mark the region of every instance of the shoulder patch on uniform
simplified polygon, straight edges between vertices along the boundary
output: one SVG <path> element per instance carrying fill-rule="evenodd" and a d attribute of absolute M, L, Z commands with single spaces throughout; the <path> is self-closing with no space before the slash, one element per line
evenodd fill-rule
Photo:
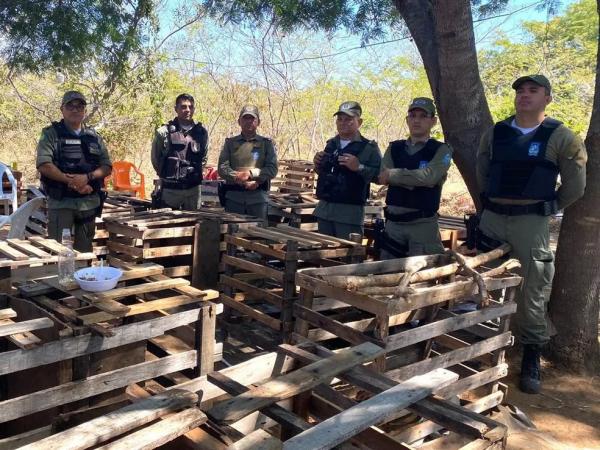
<path fill-rule="evenodd" d="M 449 165 L 450 165 L 452 157 L 449 153 L 445 155 L 444 154 L 443 160 L 444 164 Z"/>
<path fill-rule="evenodd" d="M 539 154 L 541 147 L 541 143 L 539 142 L 531 142 L 528 149 L 528 156 L 534 157 L 539 155 Z"/>

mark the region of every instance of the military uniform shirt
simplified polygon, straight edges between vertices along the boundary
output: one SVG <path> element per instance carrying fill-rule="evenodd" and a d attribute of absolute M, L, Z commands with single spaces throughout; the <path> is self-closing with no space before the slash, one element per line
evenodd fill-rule
<path fill-rule="evenodd" d="M 56 165 L 57 157 L 57 145 L 58 137 L 56 131 L 52 125 L 43 129 L 37 148 L 36 168 L 46 163 L 52 163 Z M 83 197 L 65 197 L 59 200 L 48 197 L 47 202 L 48 208 L 53 209 L 71 209 L 81 211 L 91 210 L 97 208 L 100 204 L 100 199 L 96 192 Z M 100 152 L 100 166 L 105 166 L 112 167 L 112 165 L 107 148 L 101 136 L 97 135 Z M 82 128 L 82 133 L 88 128 Z"/>
<path fill-rule="evenodd" d="M 320 199 L 313 213 L 315 217 L 325 220 L 354 225 L 363 225 L 364 221 L 364 205 L 358 205 L 324 201 Z M 359 163 L 364 165 L 364 168 L 358 171 L 368 185 L 375 179 L 378 174 L 381 163 L 381 153 L 376 141 L 369 141 L 357 156 Z M 350 142 L 362 141 L 362 136 L 358 133 Z"/>
<path fill-rule="evenodd" d="M 557 191 L 557 209 L 564 209 L 583 195 L 586 183 L 586 173 L 585 168 L 587 160 L 587 153 L 582 140 L 564 125 L 560 125 L 551 135 L 548 141 L 545 158 L 558 166 L 561 180 L 561 184 Z M 484 192 L 487 187 L 490 162 L 492 154 L 493 127 L 482 136 L 477 156 L 477 177 L 480 189 Z M 539 200 L 525 199 L 514 199 L 494 198 L 493 201 L 502 204 L 530 204 L 539 202 Z M 530 134 L 536 133 L 534 129 Z M 506 121 L 510 126 L 510 121 Z"/>
<path fill-rule="evenodd" d="M 167 125 L 163 125 L 157 129 L 152 143 L 151 154 L 151 162 L 157 174 L 159 174 L 161 161 L 166 155 L 168 147 L 168 132 Z M 181 128 L 186 134 L 194 127 L 195 123 L 193 125 L 187 126 L 180 125 Z M 207 151 L 201 164 L 205 167 L 208 154 Z M 207 145 L 208 147 L 208 140 Z"/>
<path fill-rule="evenodd" d="M 235 184 L 234 172 L 243 169 L 250 170 L 252 178 L 248 181 L 256 181 L 260 184 L 273 179 L 278 174 L 278 165 L 275 147 L 271 139 L 258 135 L 248 139 L 241 134 L 226 140 L 218 160 L 218 173 L 229 184 Z M 268 192 L 258 188 L 254 190 L 236 191 L 228 191 L 226 195 L 227 199 L 240 203 L 250 204 L 268 202 Z M 258 154 L 255 160 L 253 149 L 264 147 L 264 155 Z"/>

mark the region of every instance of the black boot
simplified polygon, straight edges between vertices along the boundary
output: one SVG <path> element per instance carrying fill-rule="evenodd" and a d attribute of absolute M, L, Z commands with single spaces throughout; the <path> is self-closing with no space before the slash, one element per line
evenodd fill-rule
<path fill-rule="evenodd" d="M 541 387 L 541 377 L 540 358 L 541 350 L 538 345 L 527 344 L 523 346 L 523 355 L 519 387 L 522 392 L 530 394 L 539 394 Z"/>

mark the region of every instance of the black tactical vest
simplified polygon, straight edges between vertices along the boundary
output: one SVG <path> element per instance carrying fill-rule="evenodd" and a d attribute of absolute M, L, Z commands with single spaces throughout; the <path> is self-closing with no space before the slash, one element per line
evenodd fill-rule
<path fill-rule="evenodd" d="M 101 151 L 97 134 L 91 129 L 85 129 L 78 135 L 69 130 L 65 125 L 63 119 L 59 122 L 53 122 L 52 125 L 57 134 L 57 151 L 53 162 L 63 173 L 78 174 L 87 174 L 97 169 L 100 165 Z M 81 194 L 71 189 L 65 184 L 58 181 L 52 180 L 42 175 L 41 180 L 45 191 L 48 196 L 54 199 L 60 200 L 65 197 L 84 197 L 91 194 Z M 90 182 L 89 183 L 95 193 L 100 191 L 103 180 L 98 179 Z"/>
<path fill-rule="evenodd" d="M 173 189 L 185 189 L 200 185 L 202 181 L 202 164 L 206 154 L 208 137 L 205 129 L 200 123 L 196 123 L 188 132 L 183 132 L 176 118 L 164 126 L 167 126 L 167 151 L 163 158 L 159 175 L 163 182 L 163 187 Z"/>
<path fill-rule="evenodd" d="M 360 205 L 364 205 L 369 193 L 368 191 L 369 185 L 358 172 L 354 172 L 344 167 L 339 165 L 338 160 L 339 155 L 350 154 L 357 157 L 363 150 L 370 141 L 364 138 L 360 141 L 354 141 L 349 143 L 344 149 L 340 149 L 339 136 L 328 141 L 324 150 L 325 154 L 319 169 L 316 190 L 316 195 L 318 199 L 330 202 Z"/>
<path fill-rule="evenodd" d="M 386 204 L 396 206 L 414 209 L 434 213 L 438 211 L 441 198 L 442 185 L 440 184 L 433 187 L 418 186 L 413 189 L 409 189 L 399 186 L 389 186 L 386 198 Z M 394 164 L 394 168 L 401 168 L 412 170 L 423 168 L 432 160 L 439 148 L 443 143 L 433 139 L 429 139 L 422 149 L 411 155 L 405 150 L 406 146 L 406 140 L 401 140 L 390 142 L 392 159 Z"/>
<path fill-rule="evenodd" d="M 496 124 L 493 131 L 492 154 L 490 162 L 489 179 L 485 195 L 494 198 L 527 199 L 546 201 L 554 200 L 556 196 L 556 186 L 559 170 L 557 165 L 546 159 L 546 149 L 548 141 L 554 130 L 560 126 L 561 122 L 547 117 L 533 134 L 524 135 L 518 130 L 511 126 L 512 118 Z"/>

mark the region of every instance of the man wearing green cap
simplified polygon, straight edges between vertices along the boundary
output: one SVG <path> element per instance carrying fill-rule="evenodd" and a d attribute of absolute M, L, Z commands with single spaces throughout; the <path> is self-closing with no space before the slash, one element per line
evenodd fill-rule
<path fill-rule="evenodd" d="M 242 108 L 237 121 L 242 131 L 239 135 L 226 139 L 218 161 L 219 174 L 227 183 L 223 186 L 225 194 L 219 196 L 225 200 L 225 211 L 258 217 L 266 221 L 268 204 L 268 193 L 270 186 L 270 182 L 276 175 L 278 171 L 278 165 L 275 147 L 271 139 L 258 135 L 256 131 L 260 123 L 260 118 L 258 108 L 252 105 L 247 105 Z"/>
<path fill-rule="evenodd" d="M 198 210 L 201 206 L 202 167 L 206 163 L 208 139 L 208 133 L 200 122 L 195 122 L 193 118 L 195 108 L 193 95 L 184 93 L 177 96 L 174 109 L 176 114 L 175 118 L 157 129 L 152 145 L 151 154 L 151 160 L 154 168 L 160 179 L 160 203 L 164 206 L 176 209 L 191 210 Z"/>
<path fill-rule="evenodd" d="M 406 121 L 410 132 L 408 139 L 391 142 L 383 157 L 382 170 L 379 176 L 379 184 L 389 185 L 386 200 L 386 223 L 381 246 L 381 259 L 427 254 L 443 253 L 444 249 L 441 241 L 437 217 L 443 184 L 446 180 L 451 161 L 452 151 L 449 146 L 430 137 L 432 128 L 437 123 L 436 112 L 433 100 L 423 97 L 417 97 L 409 105 Z"/>
<path fill-rule="evenodd" d="M 315 167 L 318 175 L 316 193 L 319 202 L 313 213 L 318 219 L 318 229 L 321 233 L 341 238 L 348 239 L 352 233 L 363 234 L 364 208 L 369 192 L 370 184 L 378 174 L 381 158 L 381 154 L 376 142 L 365 138 L 358 132 L 362 124 L 362 108 L 357 102 L 348 101 L 341 104 L 335 115 L 338 135 L 327 141 L 324 151 L 318 152 L 314 158 Z"/>
<path fill-rule="evenodd" d="M 516 92 L 515 101 L 516 114 L 498 123 L 482 137 L 477 160 L 477 176 L 482 192 L 483 210 L 480 222 L 478 249 L 485 251 L 507 241 L 512 246 L 512 256 L 519 259 L 524 280 L 518 297 L 517 321 L 523 352 L 520 381 L 520 389 L 527 393 L 538 393 L 541 387 L 540 366 L 540 351 L 549 338 L 546 318 L 547 296 L 554 273 L 553 254 L 549 247 L 549 216 L 569 206 L 583 195 L 585 187 L 587 154 L 581 139 L 559 121 L 545 116 L 545 108 L 552 101 L 550 81 L 542 74 L 519 77 L 512 86 Z M 556 189 L 559 175 L 561 180 L 560 188 Z"/>
<path fill-rule="evenodd" d="M 83 123 L 86 113 L 86 99 L 79 91 L 69 91 L 64 94 L 60 108 L 63 118 L 60 122 L 53 122 L 51 126 L 44 128 L 38 143 L 36 166 L 41 175 L 42 185 L 47 196 L 48 218 L 48 234 L 50 238 L 60 241 L 63 229 L 74 229 L 74 249 L 85 252 L 92 251 L 92 242 L 95 232 L 95 217 L 100 213 L 103 196 L 101 190 L 103 179 L 111 173 L 112 166 L 107 149 L 102 139 L 92 128 L 86 127 Z"/>

